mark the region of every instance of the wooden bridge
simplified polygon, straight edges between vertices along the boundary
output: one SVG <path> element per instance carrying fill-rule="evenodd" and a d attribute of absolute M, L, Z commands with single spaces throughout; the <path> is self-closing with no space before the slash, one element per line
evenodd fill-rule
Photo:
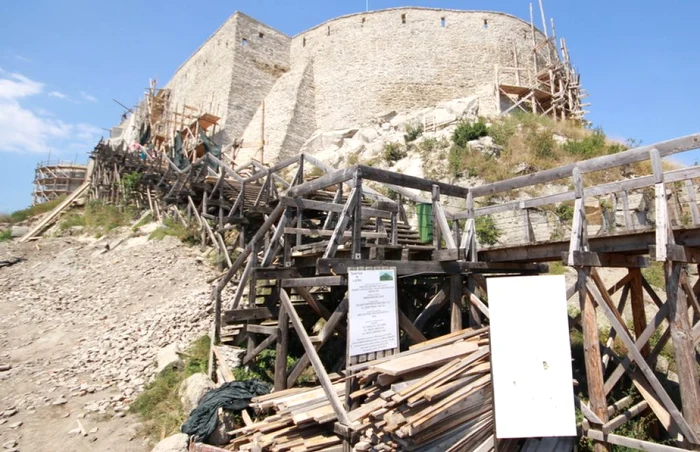
<path fill-rule="evenodd" d="M 145 159 L 101 143 L 93 154 L 98 164 L 92 180 L 94 197 L 116 201 L 123 195 L 123 175 L 135 171 L 143 174 L 143 190 L 131 195 L 134 201 L 150 207 L 157 216 L 171 215 L 186 225 L 197 224 L 204 242 L 218 250 L 223 273 L 212 282 L 215 317 L 212 336 L 213 376 L 228 379 L 224 344 L 246 345 L 245 365 L 266 348 L 276 346 L 275 389 L 292 387 L 306 368 L 312 365 L 340 421 L 347 415 L 333 388 L 328 374 L 346 368 L 346 356 L 321 357 L 329 343 L 344 343 L 348 268 L 394 266 L 399 277 L 399 322 L 403 347 L 464 328 L 488 325 L 489 314 L 485 280 L 492 275 L 540 274 L 549 271 L 545 262 L 561 262 L 575 270 L 579 278 L 567 291 L 568 298 L 578 295 L 581 313 L 570 318 L 570 325 L 583 335 L 584 360 L 573 364 L 585 370 L 586 388 L 577 388 L 577 405 L 584 417 L 579 424 L 580 434 L 600 442 L 599 447 L 615 444 L 655 451 L 674 449 L 610 433 L 631 419 L 650 410 L 681 448 L 700 448 L 700 395 L 697 344 L 700 339 L 700 284 L 691 284 L 687 265 L 700 263 L 700 218 L 696 198 L 700 167 L 664 170 L 661 159 L 700 147 L 700 133 L 473 188 L 399 174 L 363 165 L 334 169 L 304 153 L 267 168 L 256 161 L 237 166 L 206 153 L 181 170 L 166 155 Z M 674 400 L 654 370 L 657 358 L 667 342 L 672 341 L 680 388 L 680 400 Z M 432 206 L 432 241 L 424 244 L 406 212 L 418 203 Z M 658 295 L 640 271 L 652 261 L 663 262 L 666 285 L 666 299 Z M 481 217 L 490 217 L 495 227 L 506 232 L 501 243 L 480 244 L 478 225 Z M 619 168 L 645 163 L 650 173 L 593 185 L 599 174 L 620 173 Z M 604 285 L 599 268 L 626 268 L 627 274 L 609 288 Z M 524 199 L 520 193 L 546 188 L 559 187 L 558 193 Z M 619 391 L 623 382 L 632 382 L 642 398 L 639 402 Z M 304 352 L 292 369 L 286 368 L 290 346 Z M 603 314 L 612 328 L 603 335 L 597 314 Z M 621 315 L 629 302 L 633 319 L 629 325 Z M 644 209 L 630 207 L 630 199 L 644 200 Z M 645 296 L 654 302 L 655 313 L 645 309 Z M 368 360 L 384 357 L 382 352 L 362 358 Z M 567 215 L 553 215 L 564 204 Z M 625 347 L 612 347 L 616 339 Z M 543 217 L 555 222 L 543 225 Z"/>

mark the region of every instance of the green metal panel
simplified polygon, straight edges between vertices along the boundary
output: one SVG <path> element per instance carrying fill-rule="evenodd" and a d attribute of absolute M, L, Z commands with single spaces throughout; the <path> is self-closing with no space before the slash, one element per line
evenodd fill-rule
<path fill-rule="evenodd" d="M 419 234 L 421 242 L 425 243 L 432 242 L 433 238 L 433 221 L 432 204 L 426 203 L 417 204 L 417 211 L 419 230 Z"/>

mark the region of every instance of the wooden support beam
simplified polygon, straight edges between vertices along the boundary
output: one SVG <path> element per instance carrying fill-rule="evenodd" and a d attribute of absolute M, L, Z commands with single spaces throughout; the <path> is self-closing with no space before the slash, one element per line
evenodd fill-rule
<path fill-rule="evenodd" d="M 470 303 L 474 305 L 486 318 L 490 318 L 490 312 L 488 308 L 484 302 L 480 299 L 468 288 L 464 287 L 464 293 L 469 299 Z"/>
<path fill-rule="evenodd" d="M 417 344 L 423 342 L 427 341 L 427 339 L 417 327 L 410 320 L 404 313 L 400 308 L 398 309 L 399 315 L 399 326 L 413 342 Z"/>
<path fill-rule="evenodd" d="M 687 450 L 661 444 L 650 442 L 613 434 L 606 434 L 599 430 L 589 429 L 584 432 L 584 435 L 597 441 L 605 441 L 611 444 L 619 445 L 625 447 L 650 452 L 682 452 Z"/>
<path fill-rule="evenodd" d="M 593 301 L 586 291 L 586 283 L 588 276 L 586 269 L 578 268 L 578 289 L 582 321 L 584 348 L 584 356 L 588 387 L 588 394 L 592 410 L 599 419 L 604 422 L 608 421 L 607 404 L 604 389 L 604 385 L 599 340 L 599 333 L 595 308 Z M 596 444 L 595 449 L 600 452 L 608 449 L 604 444 Z"/>
<path fill-rule="evenodd" d="M 275 333 L 270 335 L 259 344 L 256 345 L 253 349 L 248 352 L 242 361 L 242 365 L 246 365 L 259 354 L 264 350 L 270 346 L 277 340 L 277 333 Z M 253 334 L 249 331 L 249 337 Z"/>
<path fill-rule="evenodd" d="M 627 332 L 626 328 L 618 319 L 604 300 L 602 296 L 594 285 L 588 284 L 588 291 L 596 300 L 599 306 L 607 316 L 611 326 L 618 331 L 618 335 L 628 350 L 628 354 L 646 378 L 651 387 L 673 419 L 681 432 L 687 440 L 698 445 L 698 438 L 694 431 L 675 405 L 668 394 L 659 381 L 653 370 L 644 359 L 631 337 Z M 694 409 L 700 409 L 697 405 Z"/>
<path fill-rule="evenodd" d="M 667 301 L 669 307 L 668 316 L 678 376 L 682 402 L 683 416 L 688 423 L 693 432 L 700 432 L 700 384 L 698 380 L 698 375 L 694 339 L 692 329 L 688 315 L 688 307 L 686 295 L 680 286 L 681 273 L 685 271 L 681 263 L 668 261 L 665 264 L 665 270 Z M 697 437 L 688 436 L 687 439 L 696 444 L 700 444 Z"/>
<path fill-rule="evenodd" d="M 638 341 L 647 327 L 647 322 L 645 309 L 643 289 L 641 272 L 639 268 L 630 268 L 628 274 L 632 276 L 632 277 L 629 283 L 631 307 L 633 319 L 633 324 L 635 333 L 635 337 Z M 648 343 L 640 347 L 640 352 L 645 359 L 649 354 L 650 348 Z"/>
<path fill-rule="evenodd" d="M 600 267 L 622 267 L 626 268 L 641 267 L 648 267 L 649 263 L 649 259 L 645 256 L 641 256 L 607 253 L 601 253 L 582 251 L 575 251 L 573 257 L 573 266 Z M 562 260 L 566 263 L 572 261 L 568 253 L 563 253 Z"/>
<path fill-rule="evenodd" d="M 280 299 L 291 320 L 295 330 L 296 330 L 301 343 L 309 358 L 325 394 L 328 399 L 339 422 L 344 425 L 351 425 L 342 403 L 334 389 L 331 381 L 305 329 L 301 320 L 296 312 L 290 299 L 286 291 L 283 288 L 280 292 Z"/>
<path fill-rule="evenodd" d="M 417 329 L 422 329 L 427 321 L 442 308 L 447 300 L 447 294 L 449 291 L 449 285 L 444 283 L 440 290 L 430 301 L 418 316 L 414 322 L 413 322 Z"/>
<path fill-rule="evenodd" d="M 463 292 L 462 287 L 462 275 L 450 275 L 450 300 L 451 308 L 450 306 L 451 320 L 451 332 L 453 333 L 462 330 L 462 296 Z"/>
<path fill-rule="evenodd" d="M 692 223 L 695 227 L 700 224 L 700 212 L 698 208 L 695 186 L 693 184 L 692 180 L 686 179 L 684 182 L 690 210 L 691 214 Z"/>
<path fill-rule="evenodd" d="M 541 264 L 528 264 L 500 262 L 496 263 L 482 262 L 449 262 L 427 261 L 381 260 L 373 260 L 365 259 L 357 260 L 334 258 L 322 258 L 317 260 L 317 273 L 323 275 L 335 274 L 340 275 L 346 275 L 349 267 L 370 267 L 374 266 L 391 267 L 396 267 L 397 275 L 416 274 L 420 273 L 441 275 L 442 274 L 458 274 L 466 272 L 501 273 L 544 273 L 548 271 L 547 265 Z"/>
<path fill-rule="evenodd" d="M 282 280 L 282 287 L 286 288 L 309 287 L 332 286 L 342 286 L 347 285 L 347 278 L 344 276 L 326 276 L 324 277 L 289 278 Z"/>
<path fill-rule="evenodd" d="M 275 391 L 279 391 L 287 389 L 287 361 L 289 341 L 289 319 L 285 307 L 281 306 L 279 312 L 278 318 L 277 335 L 278 339 L 276 349 L 274 384 Z"/>
<path fill-rule="evenodd" d="M 359 197 L 359 192 L 354 187 L 345 205 L 344 206 L 325 252 L 324 253 L 323 258 L 331 258 L 334 256 L 343 234 L 344 234 L 349 223 L 356 204 L 360 202 Z"/>

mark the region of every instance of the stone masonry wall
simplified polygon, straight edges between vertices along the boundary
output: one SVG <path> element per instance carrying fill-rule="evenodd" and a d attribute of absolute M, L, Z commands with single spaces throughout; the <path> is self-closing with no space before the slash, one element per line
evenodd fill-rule
<path fill-rule="evenodd" d="M 374 118 L 393 112 L 433 106 L 452 99 L 474 96 L 479 98 L 479 114 L 486 115 L 495 113 L 494 65 L 513 67 L 517 51 L 519 67 L 529 69 L 521 73 L 521 84 L 526 85 L 534 70 L 531 24 L 504 13 L 429 9 L 409 7 L 350 15 L 334 19 L 291 38 L 241 13 L 236 13 L 180 67 L 166 87 L 171 89 L 174 106 L 180 110 L 185 103 L 220 116 L 221 131 L 215 140 L 225 146 L 237 138 L 244 138 L 244 147 L 247 153 L 260 147 L 262 118 L 261 104 L 265 98 L 266 163 L 279 156 L 294 154 L 316 128 L 328 131 L 361 125 Z M 501 76 L 501 83 L 515 84 L 514 74 Z M 546 45 L 551 58 L 557 58 L 555 46 Z M 544 35 L 536 30 L 536 42 L 545 41 Z M 540 56 L 537 67 L 542 68 L 547 62 Z"/>
<path fill-rule="evenodd" d="M 258 105 L 269 91 L 279 76 L 289 69 L 289 37 L 241 13 L 237 12 L 226 21 L 177 71 L 165 87 L 171 90 L 172 108 L 181 113 L 184 104 L 221 117 L 219 132 L 215 138 L 219 144 L 225 145 L 242 134 L 256 110 Z"/>
<path fill-rule="evenodd" d="M 291 45 L 291 67 L 312 61 L 314 66 L 316 117 L 319 129 L 330 130 L 353 126 L 390 112 L 432 106 L 447 100 L 474 95 L 481 97 L 480 114 L 495 113 L 494 78 L 494 65 L 514 66 L 513 48 L 517 48 L 519 67 L 533 68 L 532 37 L 530 23 L 504 13 L 404 8 L 388 10 L 351 15 L 332 20 L 295 36 Z M 537 43 L 545 40 L 545 36 L 536 30 Z M 504 78 L 502 82 L 513 83 L 514 77 Z M 546 61 L 538 61 L 541 69 Z M 553 58 L 555 50 L 550 46 Z"/>

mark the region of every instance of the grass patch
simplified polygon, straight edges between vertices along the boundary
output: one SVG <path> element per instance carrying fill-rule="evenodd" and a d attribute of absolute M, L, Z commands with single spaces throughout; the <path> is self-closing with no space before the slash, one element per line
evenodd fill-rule
<path fill-rule="evenodd" d="M 408 143 L 415 141 L 424 132 L 424 128 L 422 124 L 418 123 L 419 124 L 407 124 L 405 127 L 406 132 L 404 138 L 405 142 Z"/>
<path fill-rule="evenodd" d="M 126 226 L 132 222 L 136 212 L 132 208 L 126 207 L 121 207 L 103 203 L 99 201 L 92 201 L 87 204 L 82 213 L 76 212 L 69 215 L 60 223 L 59 230 L 64 231 L 76 226 L 80 226 L 85 228 L 86 232 L 92 233 L 99 237 L 119 227 Z"/>
<path fill-rule="evenodd" d="M 54 200 L 39 204 L 20 210 L 13 212 L 9 216 L 4 214 L 2 218 L 3 222 L 16 223 L 22 222 L 28 219 L 51 211 L 67 198 L 63 196 Z"/>
<path fill-rule="evenodd" d="M 10 229 L 6 229 L 8 230 L 0 230 L 0 242 L 2 242 L 10 240 L 12 236 L 12 233 Z"/>
<path fill-rule="evenodd" d="M 129 411 L 139 415 L 144 423 L 144 433 L 155 440 L 171 435 L 178 432 L 187 415 L 184 411 L 178 395 L 179 386 L 186 378 L 196 373 L 207 373 L 210 338 L 207 336 L 203 336 L 192 343 L 185 353 L 184 366 L 180 369 L 174 369 L 170 368 L 164 371 L 155 378 L 136 399 L 130 406 Z"/>
<path fill-rule="evenodd" d="M 566 274 L 567 270 L 567 269 L 566 265 L 565 267 L 562 262 L 551 262 L 553 263 L 549 263 L 549 274 L 556 275 L 561 275 Z"/>
<path fill-rule="evenodd" d="M 406 157 L 407 155 L 407 150 L 399 143 L 395 143 L 387 143 L 384 145 L 383 154 L 384 160 L 390 163 L 396 162 Z"/>
<path fill-rule="evenodd" d="M 177 238 L 183 243 L 192 245 L 198 243 L 200 239 L 199 232 L 193 227 L 186 227 L 181 223 L 171 218 L 166 218 L 163 223 L 163 225 L 154 230 L 149 236 L 148 240 L 161 240 L 167 236 L 172 236 Z"/>
<path fill-rule="evenodd" d="M 665 289 L 665 279 L 664 264 L 661 262 L 653 261 L 650 266 L 641 270 L 642 274 L 647 281 L 651 286 L 656 287 L 661 289 Z"/>
<path fill-rule="evenodd" d="M 132 227 L 132 230 L 136 231 L 140 228 L 153 221 L 153 214 L 150 212 L 147 214 Z"/>

